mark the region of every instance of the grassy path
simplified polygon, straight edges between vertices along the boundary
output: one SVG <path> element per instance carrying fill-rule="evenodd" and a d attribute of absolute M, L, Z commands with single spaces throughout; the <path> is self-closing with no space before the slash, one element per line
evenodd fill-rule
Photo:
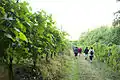
<path fill-rule="evenodd" d="M 77 58 L 78 59 L 74 58 L 71 58 L 71 60 L 69 64 L 72 64 L 69 66 L 70 70 L 69 68 L 69 73 L 65 79 L 63 80 L 120 80 L 120 74 L 113 72 L 109 67 L 108 68 L 106 64 L 105 66 L 105 64 L 101 62 L 98 62 L 95 60 L 94 59 L 92 63 L 89 62 L 89 60 L 85 60 L 83 55 Z"/>

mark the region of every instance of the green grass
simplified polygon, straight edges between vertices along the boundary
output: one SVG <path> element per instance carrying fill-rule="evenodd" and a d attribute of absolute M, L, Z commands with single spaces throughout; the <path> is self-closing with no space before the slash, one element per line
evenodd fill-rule
<path fill-rule="evenodd" d="M 66 76 L 62 79 L 65 80 L 78 80 L 79 78 L 79 74 L 78 76 L 79 72 L 79 66 L 77 62 L 78 62 L 77 59 L 73 58 L 70 58 L 70 59 L 66 64 L 64 67 L 64 72 L 65 70 L 64 75 Z M 67 65 L 69 66 L 66 66 Z"/>
<path fill-rule="evenodd" d="M 69 59 L 72 59 L 68 61 L 67 64 L 69 64 L 69 68 L 66 67 L 66 74 L 67 74 L 66 77 L 63 77 L 65 78 L 61 80 L 120 80 L 120 73 L 115 72 L 108 66 L 104 63 L 100 62 L 96 61 L 98 60 L 93 60 L 92 64 L 91 62 L 90 64 L 89 60 L 84 60 L 84 56 L 80 56 L 80 59 L 79 56 L 76 60 L 74 57 L 73 55 L 73 57 Z M 70 73 L 67 73 L 68 71 Z"/>

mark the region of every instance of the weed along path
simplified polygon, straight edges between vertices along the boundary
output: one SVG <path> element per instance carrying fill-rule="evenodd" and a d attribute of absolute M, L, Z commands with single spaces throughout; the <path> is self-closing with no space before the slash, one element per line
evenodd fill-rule
<path fill-rule="evenodd" d="M 68 67 L 71 67 L 70 70 L 69 74 L 67 75 L 66 79 L 63 80 L 120 80 L 120 74 L 113 72 L 110 68 L 106 67 L 108 66 L 104 64 L 106 63 L 98 62 L 95 60 L 94 59 L 92 63 L 90 63 L 88 58 L 88 60 L 85 60 L 83 55 L 79 57 L 76 58 L 78 59 L 74 58 L 72 59 L 71 62 L 71 66 Z"/>

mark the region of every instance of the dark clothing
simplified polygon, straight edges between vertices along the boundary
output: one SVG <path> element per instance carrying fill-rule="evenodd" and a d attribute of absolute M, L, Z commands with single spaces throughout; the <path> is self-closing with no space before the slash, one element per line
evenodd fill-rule
<path fill-rule="evenodd" d="M 79 55 L 78 54 L 78 48 L 76 47 L 75 46 L 74 51 L 75 56 Z"/>
<path fill-rule="evenodd" d="M 75 47 L 74 49 L 74 53 L 78 53 L 78 48 Z"/>
<path fill-rule="evenodd" d="M 89 49 L 86 48 L 84 51 L 85 54 L 88 54 L 89 50 Z"/>
<path fill-rule="evenodd" d="M 94 52 L 92 51 L 90 51 L 90 55 L 93 56 Z"/>
<path fill-rule="evenodd" d="M 90 58 L 91 61 L 93 58 L 93 56 L 89 56 Z"/>
<path fill-rule="evenodd" d="M 74 53 L 76 57 L 78 54 L 78 53 Z"/>
<path fill-rule="evenodd" d="M 81 53 L 82 51 L 82 49 L 80 48 L 78 48 L 78 53 Z"/>

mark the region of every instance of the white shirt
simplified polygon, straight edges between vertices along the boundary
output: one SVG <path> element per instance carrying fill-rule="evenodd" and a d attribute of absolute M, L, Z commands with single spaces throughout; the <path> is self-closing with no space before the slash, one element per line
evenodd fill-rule
<path fill-rule="evenodd" d="M 94 49 L 90 49 L 88 53 L 90 54 L 91 57 L 90 51 L 91 52 L 92 50 L 93 52 L 94 53 Z M 94 54 L 93 54 L 93 55 L 94 55 Z"/>

